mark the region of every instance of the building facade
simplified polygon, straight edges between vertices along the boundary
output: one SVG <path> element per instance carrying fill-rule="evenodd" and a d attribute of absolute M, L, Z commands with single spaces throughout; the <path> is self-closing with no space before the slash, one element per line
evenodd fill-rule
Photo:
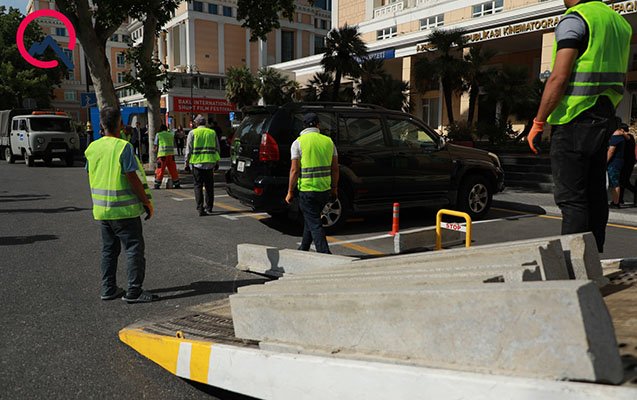
<path fill-rule="evenodd" d="M 463 28 L 467 33 L 466 37 L 469 46 L 479 44 L 484 48 L 493 50 L 497 54 L 489 62 L 489 67 L 496 68 L 506 65 L 519 65 L 528 67 L 529 80 L 542 76 L 546 77 L 550 71 L 554 29 L 565 10 L 563 0 L 337 0 L 333 0 L 332 26 L 357 25 L 372 55 L 385 59 L 385 68 L 393 77 L 413 82 L 413 66 L 418 57 L 426 57 L 430 47 L 426 39 L 433 29 Z M 412 112 L 433 127 L 440 128 L 448 123 L 440 89 L 435 87 L 425 92 L 416 92 L 412 84 L 411 101 L 414 107 Z M 637 118 L 637 44 L 633 35 L 628 78 L 627 92 L 616 113 L 626 121 Z M 278 64 L 274 67 L 293 73 L 301 84 L 307 83 L 313 74 L 322 70 L 318 56 Z M 637 34 L 637 1 L 632 1 L 605 2 L 626 18 L 633 28 L 633 32 Z M 454 114 L 462 119 L 468 108 L 468 95 L 457 95 L 453 102 Z"/>
<path fill-rule="evenodd" d="M 37 18 L 37 22 L 45 35 L 51 35 L 58 42 L 74 65 L 73 70 L 69 70 L 63 79 L 60 87 L 53 89 L 54 98 L 51 105 L 56 109 L 66 112 L 76 120 L 86 124 L 89 109 L 81 105 L 81 94 L 93 91 L 84 56 L 84 50 L 78 41 L 74 50 L 69 50 L 63 45 L 69 42 L 68 32 L 61 22 L 50 18 Z M 115 85 L 123 83 L 124 74 L 129 68 L 124 59 L 124 52 L 128 47 L 130 38 L 126 23 L 113 34 L 106 46 L 107 56 L 111 66 L 112 78 Z M 38 10 L 56 9 L 55 1 L 35 0 L 29 0 L 26 10 L 27 15 Z"/>
<path fill-rule="evenodd" d="M 157 41 L 156 50 L 160 61 L 166 65 L 172 78 L 172 87 L 162 96 L 161 107 L 167 111 L 166 118 L 172 127 L 188 127 L 191 119 L 191 113 L 207 115 L 208 119 L 216 120 L 223 127 L 229 127 L 228 114 L 236 108 L 225 99 L 225 75 L 228 68 L 247 65 L 254 74 L 259 68 L 320 53 L 327 33 L 331 26 L 331 0 L 317 0 L 312 7 L 304 0 L 297 0 L 294 21 L 281 20 L 281 28 L 268 34 L 266 41 L 250 41 L 250 34 L 237 19 L 237 0 L 208 0 L 202 1 L 182 2 L 171 20 L 162 29 Z M 145 100 L 124 85 L 118 90 L 121 102 L 128 105 L 145 106 Z M 142 40 L 143 35 L 141 23 L 134 21 L 128 27 L 131 38 L 136 43 Z"/>

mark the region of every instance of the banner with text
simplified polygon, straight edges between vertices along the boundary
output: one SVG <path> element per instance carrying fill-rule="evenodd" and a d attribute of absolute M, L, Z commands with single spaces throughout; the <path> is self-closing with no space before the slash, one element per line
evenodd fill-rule
<path fill-rule="evenodd" d="M 193 98 L 194 107 L 191 112 L 191 98 L 187 97 L 179 97 L 175 96 L 173 102 L 173 112 L 189 112 L 207 114 L 209 113 L 214 114 L 227 114 L 236 110 L 235 104 L 231 103 L 224 99 Z"/>

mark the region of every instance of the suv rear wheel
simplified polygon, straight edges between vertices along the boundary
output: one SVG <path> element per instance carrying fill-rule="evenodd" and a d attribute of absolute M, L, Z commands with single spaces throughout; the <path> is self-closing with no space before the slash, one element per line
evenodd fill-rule
<path fill-rule="evenodd" d="M 321 214 L 321 219 L 324 229 L 329 232 L 333 232 L 339 229 L 344 223 L 348 216 L 350 204 L 348 196 L 344 192 L 340 191 L 337 199 L 326 204 Z"/>
<path fill-rule="evenodd" d="M 464 178 L 460 186 L 458 197 L 458 208 L 463 211 L 469 214 L 471 218 L 477 220 L 483 218 L 489 210 L 491 205 L 493 193 L 492 187 L 489 183 L 486 178 L 480 175 L 470 175 Z"/>

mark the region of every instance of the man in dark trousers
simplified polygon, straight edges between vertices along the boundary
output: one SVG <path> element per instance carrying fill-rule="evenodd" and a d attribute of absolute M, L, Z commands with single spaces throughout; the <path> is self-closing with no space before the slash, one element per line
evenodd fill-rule
<path fill-rule="evenodd" d="M 219 143 L 218 138 L 214 130 L 206 127 L 206 120 L 202 115 L 198 115 L 194 121 L 197 127 L 188 133 L 185 157 L 185 163 L 186 171 L 191 165 L 194 179 L 194 189 L 197 209 L 200 216 L 205 216 L 212 213 L 214 202 L 214 173 L 219 167 Z M 204 195 L 203 190 L 205 186 L 205 207 L 204 204 Z"/>
<path fill-rule="evenodd" d="M 300 208 L 304 218 L 304 229 L 302 241 L 299 250 L 308 251 L 313 241 L 317 252 L 331 254 L 329 248 L 321 221 L 321 213 L 331 196 L 336 199 L 338 194 L 337 190 L 339 177 L 338 155 L 331 138 L 320 133 L 319 117 L 313 113 L 307 113 L 303 118 L 306 129 L 299 133 L 299 138 L 292 143 L 291 150 L 291 165 L 288 192 L 285 199 L 288 204 L 292 202 L 294 191 L 298 184 Z"/>
<path fill-rule="evenodd" d="M 616 127 L 615 109 L 623 97 L 632 33 L 631 25 L 621 16 L 601 1 L 563 0 L 567 10 L 555 30 L 555 39 L 551 74 L 547 81 L 538 111 L 528 138 L 531 149 L 536 153 L 536 141 L 543 132 L 545 121 L 552 125 L 550 157 L 555 189 L 554 198 L 562 213 L 562 235 L 590 231 L 594 234 L 599 252 L 603 252 L 606 225 L 608 220 L 608 202 L 606 190 L 606 155 L 609 139 Z"/>
<path fill-rule="evenodd" d="M 102 277 L 101 300 L 110 300 L 123 296 L 123 291 L 116 284 L 117 261 L 123 243 L 127 256 L 128 290 L 122 299 L 130 303 L 150 302 L 159 297 L 142 289 L 145 273 L 146 262 L 144 254 L 145 246 L 140 215 L 147 213 L 146 219 L 152 218 L 154 212 L 144 170 L 140 161 L 134 154 L 132 144 L 119 138 L 120 124 L 120 111 L 116 108 L 106 107 L 99 111 L 105 131 L 104 137 L 91 143 L 85 152 L 93 205 L 93 217 L 101 223 L 102 245 L 101 273 Z"/>

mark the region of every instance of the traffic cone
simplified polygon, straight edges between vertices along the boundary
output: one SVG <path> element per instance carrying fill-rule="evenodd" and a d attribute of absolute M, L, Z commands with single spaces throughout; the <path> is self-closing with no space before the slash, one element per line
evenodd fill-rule
<path fill-rule="evenodd" d="M 392 231 L 388 233 L 393 236 L 397 234 L 399 231 L 399 210 L 400 206 L 399 203 L 394 203 L 393 206 L 392 230 Z"/>

